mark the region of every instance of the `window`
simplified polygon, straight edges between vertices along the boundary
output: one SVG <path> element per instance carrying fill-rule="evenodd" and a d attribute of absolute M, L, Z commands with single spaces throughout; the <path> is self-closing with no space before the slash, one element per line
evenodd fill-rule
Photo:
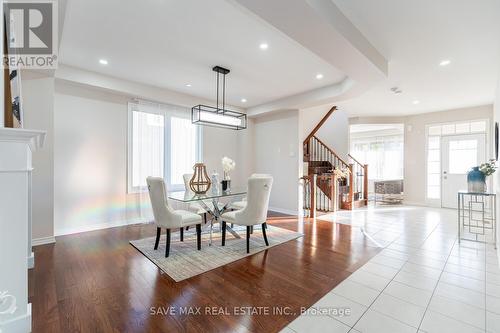
<path fill-rule="evenodd" d="M 399 135 L 376 136 L 358 137 L 351 137 L 351 150 L 352 154 L 357 159 L 369 165 L 368 177 L 372 180 L 382 180 L 403 179 L 404 161 L 403 151 L 404 139 L 403 134 Z"/>
<path fill-rule="evenodd" d="M 146 190 L 146 177 L 151 176 L 164 177 L 169 192 L 184 189 L 183 174 L 192 172 L 193 165 L 201 159 L 201 127 L 192 124 L 188 110 L 179 107 L 142 102 L 129 103 L 129 126 L 128 145 L 129 149 L 128 160 L 129 169 L 128 176 L 128 192 L 132 193 Z"/>
<path fill-rule="evenodd" d="M 163 115 L 149 113 L 138 111 L 132 111 L 132 177 L 132 187 L 136 189 L 146 186 L 146 176 L 153 176 L 163 177 L 164 173 L 164 136 L 165 124 Z"/>
<path fill-rule="evenodd" d="M 482 133 L 486 133 L 488 126 L 488 120 L 475 120 L 469 121 L 455 122 L 427 125 L 427 199 L 434 200 L 441 200 L 441 137 L 445 136 L 454 135 Z M 477 141 L 471 140 L 460 140 L 458 141 L 450 141 L 450 146 L 448 154 L 449 162 L 449 174 L 465 174 L 467 171 L 464 166 L 477 165 Z"/>
<path fill-rule="evenodd" d="M 441 175 L 441 170 L 440 147 L 440 136 L 428 136 L 427 151 L 427 198 L 432 199 L 440 199 L 441 183 L 440 177 Z"/>
<path fill-rule="evenodd" d="M 477 165 L 477 157 L 478 153 L 477 140 L 453 140 L 449 142 L 449 174 L 466 174 L 471 166 Z"/>
<path fill-rule="evenodd" d="M 461 134 L 476 133 L 485 133 L 487 129 L 487 120 L 477 120 L 475 121 L 462 122 L 452 123 L 439 124 L 433 125 L 429 125 L 427 132 L 429 136 L 439 135 L 438 136 Z"/>
<path fill-rule="evenodd" d="M 200 127 L 192 124 L 190 119 L 175 117 L 171 117 L 170 126 L 171 124 L 170 139 L 171 146 L 170 153 L 170 182 L 173 186 L 181 184 L 184 187 L 183 174 L 192 172 L 193 166 L 198 159 L 197 157 L 198 147 L 197 143 L 198 137 L 197 133 Z"/>

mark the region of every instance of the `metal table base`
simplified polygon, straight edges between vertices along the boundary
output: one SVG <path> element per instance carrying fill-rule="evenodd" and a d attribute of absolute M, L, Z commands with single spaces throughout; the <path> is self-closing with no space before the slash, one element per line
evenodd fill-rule
<path fill-rule="evenodd" d="M 458 191 L 458 241 L 464 240 L 476 242 L 487 243 L 487 232 L 491 230 L 494 246 L 496 250 L 497 239 L 496 234 L 496 193 L 479 193 L 463 191 Z M 474 238 L 464 238 L 466 231 L 468 235 Z M 481 237 L 485 239 L 480 240 Z"/>
<path fill-rule="evenodd" d="M 229 204 L 225 204 L 222 208 L 219 208 L 219 202 L 218 198 L 213 198 L 212 203 L 213 207 L 211 207 L 202 200 L 200 202 L 201 206 L 211 215 L 208 228 L 210 233 L 209 244 L 210 247 L 212 244 L 212 239 L 213 229 L 214 223 L 219 222 L 219 226 L 221 225 L 220 220 L 222 214 L 226 211 Z M 233 236 L 237 238 L 242 238 L 234 229 L 227 225 L 226 226 L 226 231 L 230 232 Z"/>

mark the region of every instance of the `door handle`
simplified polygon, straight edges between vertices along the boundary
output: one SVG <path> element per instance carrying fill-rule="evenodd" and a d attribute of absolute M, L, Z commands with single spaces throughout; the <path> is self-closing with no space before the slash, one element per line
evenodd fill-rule
<path fill-rule="evenodd" d="M 447 174 L 447 171 L 443 171 L 443 174 Z"/>

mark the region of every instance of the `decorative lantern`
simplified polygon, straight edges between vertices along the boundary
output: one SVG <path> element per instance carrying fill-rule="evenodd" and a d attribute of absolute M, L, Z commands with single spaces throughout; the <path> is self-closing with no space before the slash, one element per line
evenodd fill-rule
<path fill-rule="evenodd" d="M 189 184 L 192 191 L 197 194 L 205 194 L 209 190 L 211 186 L 211 182 L 206 170 L 206 166 L 202 163 L 196 163 L 193 168 L 194 172 L 193 176 L 191 179 Z"/>

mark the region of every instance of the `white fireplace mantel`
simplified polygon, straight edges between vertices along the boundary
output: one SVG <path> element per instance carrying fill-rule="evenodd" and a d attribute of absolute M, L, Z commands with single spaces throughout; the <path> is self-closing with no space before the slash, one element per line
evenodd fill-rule
<path fill-rule="evenodd" d="M 1 269 L 0 278 L 0 332 L 31 332 L 31 306 L 28 302 L 28 267 L 33 266 L 33 256 L 31 248 L 31 193 L 32 163 L 32 153 L 43 146 L 46 132 L 35 130 L 0 128 L 0 265 Z"/>

